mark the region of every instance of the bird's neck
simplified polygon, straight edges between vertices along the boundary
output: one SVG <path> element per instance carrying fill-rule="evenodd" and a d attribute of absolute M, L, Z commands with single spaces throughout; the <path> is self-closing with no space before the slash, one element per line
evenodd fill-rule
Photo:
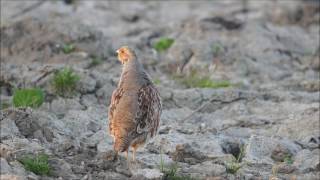
<path fill-rule="evenodd" d="M 142 74 L 144 74 L 144 71 L 142 66 L 137 59 L 131 59 L 123 65 L 122 73 L 121 76 L 119 84 L 120 85 L 122 84 L 123 87 L 126 88 L 132 89 L 133 87 L 131 86 L 137 86 L 137 87 L 142 84 L 143 84 L 143 78 L 141 78 Z M 126 82 L 128 83 L 123 83 Z"/>
<path fill-rule="evenodd" d="M 123 65 L 122 73 L 124 73 L 130 71 L 134 71 L 138 72 L 142 67 L 138 60 L 136 59 L 138 58 L 133 57 L 133 58 L 129 60 L 124 64 Z"/>

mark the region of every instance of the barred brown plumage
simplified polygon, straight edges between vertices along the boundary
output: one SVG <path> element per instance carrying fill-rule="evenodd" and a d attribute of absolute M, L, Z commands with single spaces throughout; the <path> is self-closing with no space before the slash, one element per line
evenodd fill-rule
<path fill-rule="evenodd" d="M 162 108 L 160 94 L 136 57 L 134 51 L 127 47 L 123 47 L 118 50 L 118 58 L 123 65 L 122 72 L 118 86 L 114 91 L 112 95 L 108 114 L 109 122 L 109 130 L 114 139 L 114 150 L 117 152 L 122 152 L 126 151 L 128 155 L 129 147 L 133 147 L 133 159 L 135 159 L 135 152 L 139 146 L 143 145 L 147 141 L 148 137 L 154 137 L 158 129 Z"/>

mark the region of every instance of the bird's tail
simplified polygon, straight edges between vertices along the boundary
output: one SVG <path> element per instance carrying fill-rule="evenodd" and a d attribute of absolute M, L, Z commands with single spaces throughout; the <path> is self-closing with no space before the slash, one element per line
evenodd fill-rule
<path fill-rule="evenodd" d="M 130 144 L 130 142 L 128 138 L 126 137 L 119 137 L 121 138 L 116 138 L 116 140 L 115 140 L 113 148 L 114 148 L 114 151 L 119 152 L 123 152 L 127 150 Z"/>

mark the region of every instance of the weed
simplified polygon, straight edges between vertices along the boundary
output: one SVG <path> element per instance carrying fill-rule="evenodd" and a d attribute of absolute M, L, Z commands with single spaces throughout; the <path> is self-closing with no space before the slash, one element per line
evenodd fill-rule
<path fill-rule="evenodd" d="M 237 171 L 241 168 L 241 164 L 237 162 L 231 162 L 226 164 L 226 169 L 227 173 L 229 173 L 233 174 L 237 173 Z"/>
<path fill-rule="evenodd" d="M 232 84 L 228 81 L 215 81 L 211 80 L 209 76 L 205 75 L 202 75 L 202 76 L 197 73 L 198 72 L 194 70 L 188 75 L 184 76 L 174 75 L 173 78 L 177 81 L 184 85 L 188 88 L 192 88 L 196 87 L 201 88 L 221 88 L 230 87 L 231 85 Z"/>
<path fill-rule="evenodd" d="M 226 169 L 227 173 L 235 174 L 242 166 L 241 162 L 245 154 L 245 147 L 247 146 L 243 145 L 240 147 L 240 151 L 238 155 L 234 161 L 227 163 L 226 164 Z"/>
<path fill-rule="evenodd" d="M 94 56 L 91 58 L 91 61 L 88 67 L 89 68 L 96 66 L 101 64 L 102 62 L 101 58 Z"/>
<path fill-rule="evenodd" d="M 15 90 L 13 97 L 13 105 L 16 107 L 26 107 L 37 108 L 41 106 L 44 101 L 44 93 L 41 89 L 37 89 L 33 88 L 35 89 L 19 89 Z"/>
<path fill-rule="evenodd" d="M 283 161 L 287 163 L 288 164 L 293 164 L 293 160 L 291 155 L 287 154 L 284 158 Z"/>
<path fill-rule="evenodd" d="M 165 51 L 166 50 L 171 47 L 171 46 L 174 42 L 174 39 L 168 38 L 162 38 L 158 40 L 153 46 L 153 48 L 157 50 L 159 52 Z"/>
<path fill-rule="evenodd" d="M 74 51 L 75 50 L 75 46 L 72 44 L 64 44 L 62 48 L 63 52 L 66 54 L 68 54 Z"/>
<path fill-rule="evenodd" d="M 26 170 L 30 171 L 38 175 L 49 175 L 50 173 L 50 167 L 48 161 L 48 155 L 44 154 L 38 154 L 40 155 L 32 156 L 26 156 L 20 159 L 19 161 L 22 163 Z"/>
<path fill-rule="evenodd" d="M 155 79 L 154 78 L 153 83 L 157 85 L 161 83 L 161 80 L 159 79 Z"/>
<path fill-rule="evenodd" d="M 212 46 L 212 50 L 214 55 L 217 56 L 223 51 L 223 49 L 222 45 L 218 43 L 214 43 Z"/>
<path fill-rule="evenodd" d="M 74 72 L 71 68 L 64 68 L 56 73 L 53 79 L 53 87 L 56 93 L 59 95 L 64 97 L 72 95 L 74 92 L 77 84 L 80 79 L 80 77 L 76 74 Z"/>
<path fill-rule="evenodd" d="M 164 174 L 162 179 L 165 180 L 193 180 L 195 179 L 189 176 L 182 176 L 177 174 L 178 168 L 178 167 L 177 163 L 173 164 L 168 167 L 165 167 L 164 162 L 162 156 L 162 151 L 160 148 L 160 171 Z"/>

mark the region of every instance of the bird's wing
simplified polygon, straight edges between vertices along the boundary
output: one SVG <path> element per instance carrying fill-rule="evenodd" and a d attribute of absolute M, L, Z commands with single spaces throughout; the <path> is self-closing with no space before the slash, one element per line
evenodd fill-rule
<path fill-rule="evenodd" d="M 111 101 L 108 112 L 109 126 L 109 131 L 112 136 L 114 134 L 113 131 L 112 127 L 114 111 L 115 111 L 120 100 L 123 95 L 123 91 L 124 92 L 122 88 L 118 87 L 118 88 L 114 90 L 112 94 Z"/>
<path fill-rule="evenodd" d="M 147 132 L 151 134 L 151 138 L 152 137 L 156 134 L 159 124 L 161 112 L 162 107 L 159 93 L 152 83 L 149 84 L 144 86 L 138 91 L 138 109 L 135 120 L 136 120 L 136 131 L 139 135 L 140 134 Z"/>

